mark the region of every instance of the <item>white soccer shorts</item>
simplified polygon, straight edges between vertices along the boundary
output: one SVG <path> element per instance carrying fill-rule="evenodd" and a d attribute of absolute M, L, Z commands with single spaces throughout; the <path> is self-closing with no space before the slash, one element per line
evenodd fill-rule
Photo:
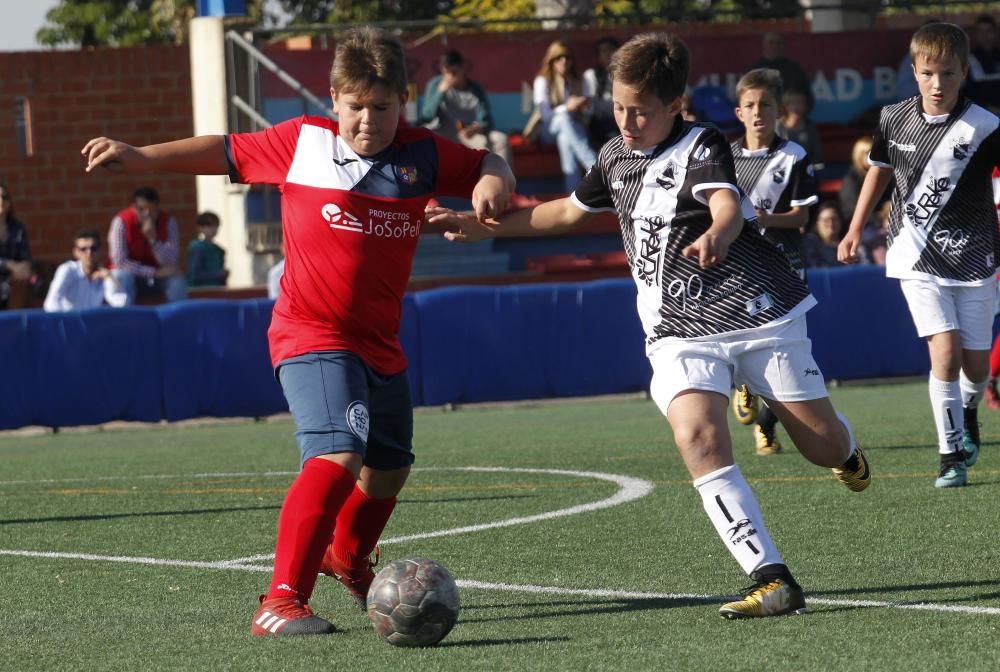
<path fill-rule="evenodd" d="M 752 392 L 765 398 L 788 402 L 806 401 L 828 396 L 824 377 L 811 352 L 811 342 L 807 335 L 805 314 L 789 320 L 761 328 L 708 340 L 668 340 L 649 354 L 653 375 L 650 389 L 652 398 L 664 415 L 673 399 L 681 392 L 692 389 L 716 392 L 728 398 L 734 384 L 747 384 Z"/>
<path fill-rule="evenodd" d="M 986 284 L 978 286 L 944 286 L 932 281 L 913 279 L 901 279 L 901 287 L 918 334 L 921 338 L 949 331 L 959 331 L 962 348 L 969 350 L 990 350 L 992 343 L 992 330 L 996 297 L 996 278 L 991 278 Z"/>

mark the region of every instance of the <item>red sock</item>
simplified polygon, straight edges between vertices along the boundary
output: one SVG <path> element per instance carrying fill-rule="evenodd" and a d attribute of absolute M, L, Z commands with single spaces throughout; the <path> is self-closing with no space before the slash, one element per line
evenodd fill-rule
<path fill-rule="evenodd" d="M 304 601 L 309 599 L 316 581 L 323 554 L 332 534 L 337 516 L 354 487 L 355 478 L 347 469 L 329 460 L 312 458 L 304 463 L 300 473 L 288 490 L 279 517 L 273 574 L 267 598 L 286 597 L 298 597 Z"/>
<path fill-rule="evenodd" d="M 996 378 L 1000 372 L 1000 336 L 999 336 L 993 343 L 990 355 L 990 378 Z"/>
<path fill-rule="evenodd" d="M 396 504 L 396 497 L 381 499 L 370 498 L 356 486 L 341 509 L 337 518 L 333 546 L 334 554 L 339 561 L 349 567 L 357 567 L 362 565 L 373 551 Z"/>

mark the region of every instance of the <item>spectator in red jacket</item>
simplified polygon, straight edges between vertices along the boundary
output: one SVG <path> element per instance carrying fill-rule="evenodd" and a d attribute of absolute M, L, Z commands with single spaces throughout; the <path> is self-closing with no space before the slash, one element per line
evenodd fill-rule
<path fill-rule="evenodd" d="M 179 232 L 176 219 L 160 209 L 160 197 L 152 187 L 141 187 L 134 192 L 131 205 L 117 214 L 112 221 L 108 237 L 112 275 L 126 297 L 125 305 L 133 305 L 137 296 L 163 294 L 169 303 L 187 298 L 186 282 L 179 269 Z"/>

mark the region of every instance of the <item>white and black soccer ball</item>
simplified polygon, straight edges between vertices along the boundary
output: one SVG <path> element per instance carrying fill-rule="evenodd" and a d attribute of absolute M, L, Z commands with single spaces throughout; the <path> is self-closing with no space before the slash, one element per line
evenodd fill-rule
<path fill-rule="evenodd" d="M 452 629 L 458 618 L 460 603 L 457 585 L 448 570 L 430 558 L 410 557 L 396 560 L 388 564 L 376 574 L 367 596 L 367 612 L 377 634 L 392 645 L 406 647 L 431 646 L 441 641 Z"/>

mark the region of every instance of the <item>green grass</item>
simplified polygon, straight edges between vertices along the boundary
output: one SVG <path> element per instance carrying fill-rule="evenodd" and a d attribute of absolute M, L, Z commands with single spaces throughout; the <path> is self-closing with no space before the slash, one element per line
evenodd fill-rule
<path fill-rule="evenodd" d="M 1000 518 L 1000 460 L 996 454 L 1000 415 L 982 410 L 984 451 L 966 489 L 935 491 L 936 450 L 925 384 L 833 389 L 834 403 L 850 417 L 873 465 L 873 486 L 854 495 L 792 451 L 766 459 L 753 456 L 751 432 L 733 423 L 739 464 L 757 493 L 771 534 L 812 601 L 805 617 L 730 623 L 716 614 L 719 602 L 748 583 L 714 533 L 671 442 L 669 428 L 651 402 L 624 399 L 418 413 L 416 420 L 417 467 L 384 536 L 383 560 L 412 554 L 435 557 L 461 581 L 515 585 L 513 589 L 463 587 L 460 623 L 440 646 L 419 650 L 396 649 L 380 641 L 337 583 L 322 576 L 311 604 L 345 632 L 329 637 L 260 641 L 249 636 L 249 619 L 269 577 L 265 559 L 254 570 L 134 561 L 138 558 L 207 563 L 272 553 L 277 512 L 298 460 L 289 422 L 223 424 L 0 438 L 0 549 L 97 557 L 34 557 L 0 554 L 0 669 L 7 670 L 638 670 L 996 670 L 1000 659 L 999 614 L 949 611 L 950 606 L 1000 608 L 1000 566 L 995 522 Z M 554 511 L 608 498 L 619 489 L 614 483 L 582 475 L 448 470 L 459 466 L 599 472 L 645 479 L 656 484 L 652 494 L 619 506 L 520 525 L 397 543 L 394 538 Z M 516 589 L 524 584 L 585 592 L 539 594 Z M 595 593 L 601 589 L 646 594 L 623 597 Z M 926 604 L 927 610 L 901 610 L 901 604 Z"/>

